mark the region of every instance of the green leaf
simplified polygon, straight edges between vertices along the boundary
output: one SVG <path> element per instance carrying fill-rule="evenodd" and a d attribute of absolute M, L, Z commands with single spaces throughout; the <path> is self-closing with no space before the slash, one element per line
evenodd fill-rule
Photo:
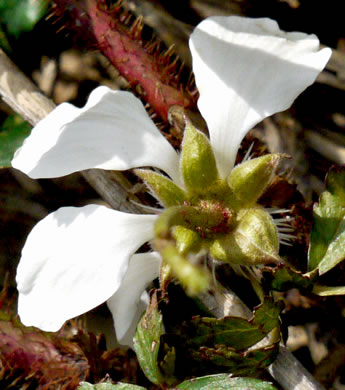
<path fill-rule="evenodd" d="M 249 390 L 278 390 L 271 383 L 262 381 L 257 379 L 249 378 L 232 378 L 227 374 L 220 374 L 216 375 L 213 375 L 190 379 L 179 384 L 176 388 L 180 390 Z"/>
<path fill-rule="evenodd" d="M 3 123 L 0 129 L 0 167 L 10 167 L 12 159 L 16 150 L 21 146 L 25 138 L 29 135 L 31 130 L 31 126 L 26 122 L 18 115 L 10 115 Z"/>
<path fill-rule="evenodd" d="M 219 371 L 219 369 L 228 371 L 233 375 L 251 375 L 255 373 L 259 370 L 265 368 L 271 364 L 277 356 L 279 348 L 278 342 L 258 349 L 251 350 L 244 352 L 237 352 L 230 348 L 224 345 L 220 345 L 213 348 L 206 347 L 202 347 L 198 350 L 190 350 L 190 357 L 198 362 L 199 369 L 209 372 Z"/>
<path fill-rule="evenodd" d="M 0 47 L 3 48 L 8 54 L 11 50 L 11 48 L 5 32 L 2 28 L 0 23 Z"/>
<path fill-rule="evenodd" d="M 334 168 L 329 171 L 327 179 L 327 190 L 321 194 L 320 201 L 314 208 L 314 220 L 311 235 L 308 259 L 308 266 L 309 272 L 318 268 L 320 276 L 334 267 L 345 258 L 345 168 Z"/>
<path fill-rule="evenodd" d="M 314 293 L 320 296 L 328 296 L 341 295 L 345 295 L 345 286 L 329 286 L 315 285 L 313 290 L 313 294 Z"/>
<path fill-rule="evenodd" d="M 181 339 L 181 343 L 192 349 L 205 346 L 211 347 L 222 344 L 228 347 L 238 350 L 243 350 L 252 346 L 262 339 L 273 329 L 280 326 L 279 315 L 282 309 L 281 305 L 275 305 L 271 299 L 266 298 L 263 304 L 257 307 L 255 311 L 252 319 L 248 321 L 245 319 L 237 317 L 225 317 L 220 319 L 195 316 L 191 321 L 185 322 L 177 332 Z"/>
<path fill-rule="evenodd" d="M 280 264 L 279 266 L 273 269 L 269 268 L 264 269 L 264 276 L 269 285 L 271 289 L 282 292 L 294 288 L 298 288 L 308 290 L 312 289 L 317 273 L 303 274 L 300 272 L 295 270 L 290 267 L 283 264 Z"/>
<path fill-rule="evenodd" d="M 87 382 L 82 382 L 78 388 L 76 389 L 79 390 L 147 390 L 143 387 L 124 383 L 113 384 L 109 383 L 102 383 L 96 384 L 94 385 Z"/>
<path fill-rule="evenodd" d="M 175 348 L 170 348 L 167 344 L 163 346 L 165 350 L 164 358 L 160 362 L 160 366 L 161 370 L 166 376 L 173 377 L 173 376 L 175 369 L 176 353 Z"/>
<path fill-rule="evenodd" d="M 158 385 L 175 383 L 177 381 L 173 377 L 165 372 L 164 374 L 160 369 L 160 362 L 158 358 L 161 343 L 160 339 L 163 332 L 163 327 L 162 316 L 158 310 L 157 293 L 156 291 L 152 296 L 150 304 L 138 325 L 136 334 L 134 338 L 134 348 L 141 368 L 148 379 L 153 383 Z M 174 360 L 174 355 L 170 349 L 167 353 L 165 363 L 163 357 L 163 362 L 162 366 L 170 373 L 173 371 L 172 364 Z"/>
<path fill-rule="evenodd" d="M 11 35 L 18 37 L 21 32 L 27 31 L 31 31 L 34 26 L 42 17 L 47 11 L 50 5 L 50 1 L 32 0 L 0 0 L 0 23 L 6 25 L 7 32 Z"/>

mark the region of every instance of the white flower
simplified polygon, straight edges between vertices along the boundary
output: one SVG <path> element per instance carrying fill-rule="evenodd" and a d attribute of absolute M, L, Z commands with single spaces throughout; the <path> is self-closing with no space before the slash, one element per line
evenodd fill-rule
<path fill-rule="evenodd" d="M 160 261 L 158 253 L 134 254 L 141 245 L 153 238 L 153 227 L 157 217 L 153 215 L 132 215 L 112 210 L 102 206 L 90 205 L 82 208 L 65 207 L 51 214 L 36 225 L 30 234 L 24 247 L 17 274 L 19 297 L 19 315 L 24 325 L 33 325 L 47 331 L 57 331 L 66 320 L 85 312 L 106 301 L 113 314 L 118 341 L 130 345 L 135 326 L 144 306 L 145 297 L 142 293 L 149 282 L 158 276 Z M 330 49 L 319 50 L 319 41 L 314 35 L 281 32 L 276 22 L 268 19 L 250 19 L 238 17 L 212 17 L 199 24 L 189 39 L 196 82 L 200 95 L 198 106 L 208 126 L 211 142 L 221 177 L 225 178 L 233 167 L 237 151 L 244 136 L 252 127 L 266 117 L 289 107 L 297 96 L 313 82 L 330 57 Z M 80 109 L 66 103 L 60 105 L 36 126 L 21 148 L 16 153 L 11 165 L 34 178 L 46 178 L 63 176 L 73 172 L 91 168 L 121 170 L 149 166 L 159 168 L 168 174 L 177 185 L 184 186 L 179 164 L 179 156 L 154 125 L 139 99 L 130 93 L 121 91 L 112 91 L 105 87 L 98 87 L 91 95 L 85 107 Z"/>

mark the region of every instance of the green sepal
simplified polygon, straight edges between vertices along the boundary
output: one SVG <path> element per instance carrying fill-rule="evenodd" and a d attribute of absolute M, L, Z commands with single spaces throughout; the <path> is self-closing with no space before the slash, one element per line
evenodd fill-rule
<path fill-rule="evenodd" d="M 278 390 L 271 383 L 262 381 L 258 379 L 250 378 L 233 378 L 227 374 L 218 374 L 216 375 L 210 375 L 191 379 L 183 382 L 176 387 L 176 389 L 181 390 L 249 390 Z"/>
<path fill-rule="evenodd" d="M 182 225 L 187 223 L 195 217 L 199 217 L 199 212 L 195 207 L 187 206 L 175 206 L 167 209 L 159 216 L 155 224 L 154 230 L 155 230 L 154 248 L 160 253 L 163 260 L 163 264 L 168 267 L 168 273 L 176 277 L 183 285 L 188 295 L 196 295 L 203 292 L 208 288 L 210 279 L 208 272 L 203 268 L 193 264 L 189 260 L 183 253 L 189 249 L 196 249 L 196 246 L 201 242 L 192 231 L 188 232 L 189 228 L 183 229 Z M 181 242 L 184 234 L 178 235 L 175 240 L 174 235 L 178 231 L 186 233 L 189 242 Z"/>
<path fill-rule="evenodd" d="M 345 258 L 345 168 L 334 168 L 328 172 L 327 181 L 327 190 L 321 194 L 319 204 L 314 205 L 314 218 L 310 241 L 308 257 L 308 271 L 318 269 L 320 276 L 334 267 Z"/>
<path fill-rule="evenodd" d="M 236 166 L 231 172 L 227 178 L 227 183 L 235 195 L 241 207 L 250 207 L 254 205 L 269 185 L 271 181 L 277 165 L 281 158 L 285 158 L 287 156 L 280 154 L 269 154 L 267 155 L 250 160 Z"/>
<path fill-rule="evenodd" d="M 180 160 L 181 167 L 184 180 L 187 190 L 192 193 L 197 193 L 204 192 L 206 188 L 210 187 L 218 178 L 218 172 L 215 157 L 212 148 L 208 139 L 203 133 L 199 131 L 189 122 L 187 122 L 184 135 Z"/>
<path fill-rule="evenodd" d="M 169 207 L 173 206 L 182 205 L 186 199 L 186 195 L 184 191 L 168 178 L 160 174 L 150 170 L 140 169 L 134 169 L 134 173 L 142 179 L 152 192 L 152 193 L 161 203 L 165 207 Z"/>
<path fill-rule="evenodd" d="M 174 228 L 173 232 L 173 236 L 176 241 L 176 247 L 179 253 L 183 255 L 186 255 L 193 252 L 196 253 L 200 251 L 202 241 L 198 233 L 192 230 L 179 225 Z"/>
<path fill-rule="evenodd" d="M 179 225 L 184 226 L 187 228 L 193 227 L 197 223 L 201 224 L 202 222 L 198 209 L 192 206 L 172 206 L 159 215 L 155 224 L 154 228 L 155 238 L 166 238 L 171 236 L 171 228 Z M 191 222 L 189 221 L 193 221 L 193 226 L 190 226 Z"/>
<path fill-rule="evenodd" d="M 227 235 L 214 241 L 210 248 L 210 253 L 215 259 L 226 262 L 245 265 L 251 265 L 273 263 L 279 263 L 280 259 L 279 254 L 279 242 L 277 229 L 270 215 L 262 209 L 258 208 L 244 209 L 238 216 L 239 222 L 235 230 Z"/>
<path fill-rule="evenodd" d="M 77 390 L 146 390 L 146 388 L 139 386 L 131 384 L 123 383 L 112 384 L 110 383 L 99 383 L 94 385 L 87 382 L 83 382 L 78 386 Z"/>
<path fill-rule="evenodd" d="M 174 244 L 158 241 L 160 240 L 155 240 L 155 247 L 160 253 L 164 262 L 166 262 L 171 268 L 172 274 L 180 281 L 188 295 L 193 296 L 203 293 L 208 289 L 210 281 L 210 275 L 204 268 L 193 264 L 188 258 L 181 255 Z"/>

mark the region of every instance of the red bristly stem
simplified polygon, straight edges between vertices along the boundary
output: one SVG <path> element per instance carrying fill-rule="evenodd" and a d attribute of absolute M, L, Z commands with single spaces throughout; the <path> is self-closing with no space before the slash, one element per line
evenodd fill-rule
<path fill-rule="evenodd" d="M 195 101 L 184 89 L 178 80 L 176 62 L 171 60 L 171 53 L 159 54 L 155 49 L 158 43 L 143 44 L 141 40 L 141 22 L 137 20 L 130 26 L 126 27 L 126 20 L 129 16 L 119 11 L 119 6 L 108 7 L 103 0 L 54 0 L 56 15 L 68 17 L 68 25 L 75 30 L 79 30 L 92 46 L 97 46 L 135 90 L 153 109 L 163 120 L 167 121 L 169 107 L 176 105 L 190 108 L 195 105 Z"/>

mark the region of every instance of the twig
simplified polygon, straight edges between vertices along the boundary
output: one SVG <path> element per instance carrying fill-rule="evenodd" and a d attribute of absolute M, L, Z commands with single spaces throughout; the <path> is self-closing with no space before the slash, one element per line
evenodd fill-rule
<path fill-rule="evenodd" d="M 0 93 L 3 99 L 13 110 L 19 114 L 33 126 L 55 108 L 54 102 L 41 93 L 38 89 L 13 63 L 0 48 Z M 120 184 L 125 182 L 120 172 L 109 172 L 101 170 L 94 169 L 81 172 L 84 177 L 95 190 L 115 209 L 128 212 L 137 213 L 141 211 L 138 207 L 126 200 L 128 195 L 127 188 Z"/>
<path fill-rule="evenodd" d="M 315 131 L 311 130 L 306 130 L 304 133 L 307 144 L 327 159 L 339 165 L 345 165 L 345 147 L 336 143 L 332 141 L 327 137 L 321 135 Z"/>
<path fill-rule="evenodd" d="M 0 49 L 0 93 L 13 110 L 20 114 L 33 125 L 46 116 L 55 106 L 53 102 L 40 93 L 31 80 L 24 76 L 20 71 L 8 58 L 4 52 Z M 286 390 L 325 390 L 286 348 L 282 347 L 276 360 L 268 369 L 273 378 Z M 126 211 L 137 212 L 137 208 L 127 200 L 127 191 L 119 184 L 115 185 L 113 180 L 109 180 L 110 176 L 100 170 L 89 170 L 83 172 L 83 174 L 100 195 L 112 205 L 112 207 Z M 208 294 L 201 298 L 211 311 L 217 316 L 223 316 L 237 308 L 237 315 L 249 316 L 250 310 L 244 305 L 234 293 L 227 291 L 226 294 L 218 292 L 214 295 Z"/>

